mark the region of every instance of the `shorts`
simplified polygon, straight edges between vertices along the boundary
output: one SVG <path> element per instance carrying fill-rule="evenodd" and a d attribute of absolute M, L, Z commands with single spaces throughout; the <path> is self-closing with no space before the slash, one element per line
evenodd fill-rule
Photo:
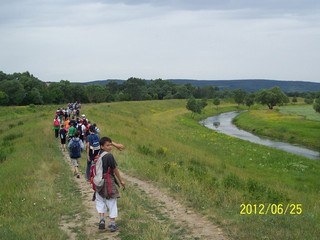
<path fill-rule="evenodd" d="M 118 216 L 117 202 L 117 198 L 112 198 L 108 199 L 104 198 L 101 197 L 97 191 L 96 194 L 96 208 L 99 214 L 100 213 L 107 213 L 107 210 L 109 210 L 109 218 L 117 218 Z"/>
<path fill-rule="evenodd" d="M 66 144 L 66 138 L 62 138 L 61 140 L 61 144 Z"/>
<path fill-rule="evenodd" d="M 78 159 L 71 158 L 72 166 L 74 167 L 78 167 L 79 165 Z"/>

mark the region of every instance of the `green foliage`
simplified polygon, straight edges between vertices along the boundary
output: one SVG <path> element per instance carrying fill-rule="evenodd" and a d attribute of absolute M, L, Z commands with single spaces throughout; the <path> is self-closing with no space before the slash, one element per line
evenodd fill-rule
<path fill-rule="evenodd" d="M 246 95 L 245 100 L 244 98 L 245 105 L 249 107 L 249 108 L 254 104 L 255 100 L 255 94 L 251 93 L 253 94 Z"/>
<path fill-rule="evenodd" d="M 189 110 L 193 112 L 191 113 L 196 113 L 201 114 L 202 109 L 207 105 L 207 101 L 205 100 L 196 100 L 196 99 L 192 97 L 188 99 L 186 107 Z"/>
<path fill-rule="evenodd" d="M 213 99 L 213 103 L 218 109 L 218 107 L 220 104 L 221 103 L 219 98 L 215 98 Z"/>
<path fill-rule="evenodd" d="M 281 105 L 285 103 L 288 103 L 289 101 L 288 97 L 283 93 L 279 87 L 275 87 L 267 90 L 263 90 L 259 91 L 256 95 L 256 101 L 261 104 L 266 105 L 267 105 L 269 109 L 273 109 L 273 107 L 277 105 Z"/>
<path fill-rule="evenodd" d="M 316 99 L 315 100 L 313 106 L 314 110 L 319 113 L 320 113 L 320 97 Z"/>
<path fill-rule="evenodd" d="M 247 95 L 245 91 L 240 89 L 237 89 L 233 91 L 234 97 L 235 102 L 239 105 L 244 103 L 246 96 Z"/>
<path fill-rule="evenodd" d="M 233 98 L 238 105 L 245 104 L 249 107 L 254 104 L 252 96 L 248 97 L 244 89 L 249 90 L 248 85 L 255 81 L 231 81 L 233 86 L 228 89 L 225 86 L 221 91 L 217 86 L 207 85 L 208 81 L 186 81 L 186 84 L 177 83 L 173 80 L 169 81 L 160 79 L 148 80 L 132 77 L 125 81 L 108 80 L 106 83 L 102 81 L 93 82 L 80 84 L 81 83 L 72 83 L 67 80 L 60 80 L 60 82 L 43 82 L 28 72 L 20 73 L 6 74 L 0 71 L 0 106 L 13 105 L 24 105 L 33 104 L 37 105 L 48 104 L 64 104 L 69 102 L 94 103 L 121 101 L 163 100 L 164 99 L 188 99 L 192 97 L 199 99 L 222 99 Z M 258 95 L 257 101 L 261 102 L 270 101 L 265 103 L 272 108 L 274 103 L 268 91 L 267 97 L 263 92 Z M 295 96 L 305 97 L 307 103 L 311 104 L 314 98 L 319 96 L 317 93 L 304 93 L 294 92 Z M 276 104 L 280 105 L 287 102 L 286 98 L 280 101 L 276 100 Z M 239 85 L 240 82 L 242 89 L 230 90 Z M 283 87 L 281 82 L 276 83 Z M 197 113 L 200 109 L 195 109 Z"/>
<path fill-rule="evenodd" d="M 306 104 L 312 104 L 314 101 L 314 99 L 312 98 L 305 98 L 304 101 Z"/>
<path fill-rule="evenodd" d="M 0 105 L 4 106 L 8 104 L 9 102 L 9 98 L 7 94 L 8 93 L 3 92 L 5 91 L 0 91 Z"/>

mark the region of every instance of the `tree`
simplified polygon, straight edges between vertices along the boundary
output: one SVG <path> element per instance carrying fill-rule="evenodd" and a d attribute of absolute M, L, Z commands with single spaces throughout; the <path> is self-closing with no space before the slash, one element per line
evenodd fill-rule
<path fill-rule="evenodd" d="M 294 103 L 294 104 L 298 102 L 298 100 L 296 96 L 295 95 L 292 99 L 292 103 Z"/>
<path fill-rule="evenodd" d="M 239 105 L 244 103 L 245 98 L 246 96 L 246 92 L 240 89 L 237 89 L 233 91 L 234 97 L 235 102 Z"/>
<path fill-rule="evenodd" d="M 188 99 L 186 107 L 189 110 L 193 112 L 191 113 L 199 113 L 200 115 L 201 111 L 201 107 L 197 100 L 193 97 L 192 97 Z"/>
<path fill-rule="evenodd" d="M 146 99 L 147 91 L 147 84 L 145 80 L 144 79 L 136 78 L 129 78 L 126 82 L 125 80 L 123 94 L 129 96 L 130 96 L 130 100 L 136 101 L 138 100 L 142 100 Z"/>
<path fill-rule="evenodd" d="M 186 99 L 190 97 L 191 95 L 192 97 L 192 95 L 190 91 L 190 87 L 189 89 L 187 85 L 177 85 L 176 88 L 176 93 L 174 94 L 174 98 L 179 99 Z"/>
<path fill-rule="evenodd" d="M 313 104 L 313 107 L 316 112 L 320 113 L 320 97 L 318 98 L 316 98 Z"/>
<path fill-rule="evenodd" d="M 8 104 L 9 102 L 9 98 L 7 94 L 5 92 L 1 91 L 0 92 L 0 105 L 3 105 L 4 106 Z"/>
<path fill-rule="evenodd" d="M 214 98 L 213 100 L 213 104 L 217 107 L 215 108 L 218 109 L 218 107 L 220 104 L 220 99 L 218 98 Z"/>
<path fill-rule="evenodd" d="M 262 90 L 256 94 L 256 101 L 262 104 L 263 104 L 267 105 L 270 110 L 274 108 L 273 107 L 277 105 L 281 105 L 285 103 L 288 103 L 289 101 L 288 97 L 283 93 L 279 87 L 273 87 L 273 88 L 266 90 Z"/>
<path fill-rule="evenodd" d="M 26 95 L 26 93 L 24 89 L 22 84 L 18 81 L 20 80 L 5 80 L 0 82 L 0 91 L 2 91 L 6 93 L 9 98 L 9 100 L 8 104 L 11 105 L 21 105 Z"/>
<path fill-rule="evenodd" d="M 108 95 L 108 91 L 106 87 L 98 85 L 88 85 L 86 88 L 87 95 L 89 102 L 95 103 L 99 103 L 107 101 L 106 100 Z"/>
<path fill-rule="evenodd" d="M 255 100 L 255 94 L 252 93 L 252 94 L 247 95 L 245 98 L 245 102 L 246 106 L 250 107 L 249 108 L 254 104 Z"/>
<path fill-rule="evenodd" d="M 208 105 L 207 100 L 206 98 L 202 98 L 200 102 L 200 106 L 202 110 L 203 109 Z"/>
<path fill-rule="evenodd" d="M 44 103 L 42 95 L 41 95 L 39 90 L 38 89 L 34 87 L 34 88 L 27 92 L 24 102 L 24 104 L 42 104 Z"/>
<path fill-rule="evenodd" d="M 47 103 L 51 103 L 58 104 L 66 102 L 64 99 L 64 92 L 61 90 L 60 83 L 51 83 L 48 87 L 48 91 L 46 95 L 45 93 L 45 98 Z"/>

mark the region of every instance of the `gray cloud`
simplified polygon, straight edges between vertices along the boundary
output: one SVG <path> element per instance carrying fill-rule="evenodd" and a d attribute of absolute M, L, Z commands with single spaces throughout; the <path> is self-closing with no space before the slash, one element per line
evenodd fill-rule
<path fill-rule="evenodd" d="M 90 15 L 90 11 L 100 11 L 102 15 L 104 10 L 110 8 L 114 5 L 118 7 L 122 5 L 130 7 L 138 7 L 145 6 L 155 8 L 152 14 L 157 15 L 165 14 L 171 11 L 225 11 L 225 17 L 240 18 L 268 18 L 282 16 L 307 16 L 320 14 L 320 1 L 316 0 L 262 0 L 258 1 L 254 0 L 194 0 L 67 0 L 49 0 L 45 1 L 37 0 L 12 0 L 1 3 L 0 12 L 0 25 L 9 24 L 16 24 L 31 25 L 36 24 L 41 25 L 60 24 L 74 25 L 81 24 L 87 24 L 81 20 L 80 14 L 88 22 L 110 20 L 122 20 L 143 17 L 142 14 L 135 14 L 131 12 L 125 12 L 125 14 L 120 14 L 112 19 L 107 16 L 96 18 Z M 135 12 L 139 12 L 137 8 Z M 143 15 L 147 14 L 144 11 Z"/>
<path fill-rule="evenodd" d="M 185 9 L 194 10 L 206 10 L 210 9 L 219 10 L 228 10 L 249 9 L 272 10 L 289 11 L 293 11 L 310 10 L 319 9 L 320 3 L 318 0 L 258 0 L 260 1 L 254 0 L 119 0 L 97 0 L 98 2 L 105 3 L 110 3 L 117 4 L 121 3 L 129 5 L 133 5 L 148 4 L 154 6 L 160 6 L 173 8 L 185 10 Z"/>
<path fill-rule="evenodd" d="M 276 0 L 262 1 L 241 1 L 187 0 L 181 1 L 111 0 L 12 0 L 0 3 L 0 32 L 4 37 L 0 38 L 0 65 L 5 72 L 28 71 L 41 79 L 55 81 L 66 79 L 73 81 L 87 81 L 92 79 L 141 77 L 146 78 L 185 78 L 208 79 L 261 78 L 312 80 L 319 81 L 320 71 L 317 65 L 320 61 L 320 26 L 319 1 Z"/>

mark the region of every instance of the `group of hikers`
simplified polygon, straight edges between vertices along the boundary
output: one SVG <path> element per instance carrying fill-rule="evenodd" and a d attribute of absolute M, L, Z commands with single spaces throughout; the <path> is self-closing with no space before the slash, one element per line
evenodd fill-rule
<path fill-rule="evenodd" d="M 116 143 L 108 137 L 100 137 L 100 130 L 95 123 L 91 124 L 91 122 L 87 119 L 85 114 L 80 115 L 80 111 L 81 105 L 77 103 L 69 103 L 66 109 L 60 108 L 55 111 L 55 117 L 53 123 L 53 127 L 55 134 L 55 138 L 60 138 L 61 148 L 64 151 L 68 150 L 76 178 L 80 178 L 79 165 L 79 160 L 83 151 L 86 151 L 86 171 L 85 175 L 87 182 L 90 182 L 94 191 L 92 201 L 96 201 L 96 208 L 99 214 L 100 219 L 99 224 L 99 229 L 105 229 L 105 216 L 108 210 L 110 222 L 108 226 L 109 231 L 114 232 L 118 230 L 118 227 L 114 220 L 118 217 L 117 198 L 120 197 L 118 188 L 120 185 L 125 189 L 125 183 L 123 182 L 118 169 L 118 165 L 112 153 L 112 147 L 116 147 L 120 151 L 124 149 L 124 144 Z"/>

